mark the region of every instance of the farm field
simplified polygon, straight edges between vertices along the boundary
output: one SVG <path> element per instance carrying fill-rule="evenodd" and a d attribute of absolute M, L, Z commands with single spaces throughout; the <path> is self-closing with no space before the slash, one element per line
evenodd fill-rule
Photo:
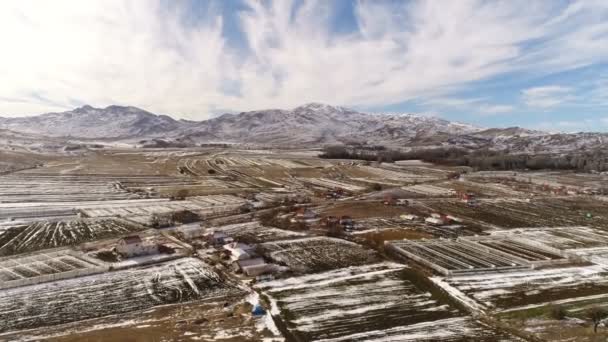
<path fill-rule="evenodd" d="M 178 211 L 187 210 L 203 214 L 207 214 L 215 212 L 229 211 L 237 209 L 242 205 L 246 203 L 246 201 L 238 197 L 227 195 L 214 195 L 210 196 L 204 196 L 190 197 L 186 200 L 172 201 L 166 199 L 150 200 L 143 202 L 136 201 L 132 202 L 122 202 L 105 205 L 102 204 L 90 207 L 81 207 L 78 209 L 88 217 L 99 217 L 120 216 L 124 217 L 137 216 L 149 216 L 155 214 L 166 214 Z"/>
<path fill-rule="evenodd" d="M 449 305 L 434 298 L 432 294 L 421 289 L 406 271 L 405 265 L 382 263 L 371 265 L 345 268 L 318 274 L 267 282 L 256 286 L 263 292 L 270 297 L 273 304 L 273 314 L 280 314 L 287 319 L 287 329 L 296 339 L 310 341 L 405 341 L 460 340 L 493 341 L 507 337 L 463 315 Z"/>
<path fill-rule="evenodd" d="M 523 338 L 531 336 L 557 341 L 548 311 L 557 305 L 569 311 L 564 325 L 583 334 L 590 333 L 586 311 L 595 306 L 608 309 L 608 204 L 596 191 L 556 191 L 551 184 L 568 182 L 573 187 L 603 185 L 600 175 L 534 172 L 496 174 L 414 161 L 384 163 L 316 158 L 320 150 L 295 150 L 263 149 L 253 145 L 207 147 L 178 149 L 112 147 L 98 148 L 42 160 L 35 168 L 3 174 L 0 183 L 0 340 L 103 341 L 266 341 L 520 341 L 502 328 Z M 228 240 L 205 234 L 212 231 L 223 232 Z M 473 193 L 476 200 L 467 202 L 464 193 Z M 244 243 L 225 246 L 232 241 Z"/>
<path fill-rule="evenodd" d="M 14 287 L 40 283 L 64 278 L 103 272 L 108 269 L 103 263 L 85 256 L 84 254 L 68 250 L 61 250 L 49 252 L 24 255 L 16 258 L 4 258 L 0 259 L 0 289 L 4 289 Z"/>
<path fill-rule="evenodd" d="M 249 223 L 244 223 L 208 228 L 209 231 L 213 231 L 222 232 L 237 241 L 245 243 L 260 243 L 272 241 L 292 239 L 305 236 L 306 234 L 264 226 L 258 222 L 247 222 Z"/>
<path fill-rule="evenodd" d="M 111 200 L 135 198 L 139 197 L 138 195 L 129 193 L 118 186 L 115 179 L 109 179 L 92 175 L 85 176 L 49 175 L 13 174 L 12 175 L 0 176 L 0 203 L 41 202 L 82 201 Z"/>
<path fill-rule="evenodd" d="M 276 263 L 283 264 L 291 269 L 289 270 L 299 273 L 306 273 L 330 270 L 344 267 L 361 265 L 371 263 L 378 259 L 373 251 L 368 250 L 357 244 L 343 240 L 324 237 L 309 237 L 300 239 L 269 242 L 260 245 L 265 256 Z"/>
<path fill-rule="evenodd" d="M 500 229 L 509 228 L 575 226 L 607 227 L 608 223 L 608 217 L 605 213 L 606 205 L 583 197 L 581 198 L 557 198 L 535 199 L 529 202 L 517 199 L 480 200 L 480 204 L 475 207 L 470 207 L 457 200 L 449 200 L 431 201 L 419 200 L 425 205 L 435 211 L 455 216 L 472 223 L 488 228 Z M 588 213 L 592 217 L 587 217 Z"/>
<path fill-rule="evenodd" d="M 49 283 L 0 291 L 0 314 L 3 318 L 0 322 L 0 332 L 61 324 L 104 316 L 131 312 L 165 304 L 188 302 L 194 300 L 207 300 L 225 297 L 238 296 L 242 291 L 234 284 L 224 279 L 203 262 L 190 258 L 186 258 L 154 266 L 111 272 L 101 275 L 94 275 Z"/>
<path fill-rule="evenodd" d="M 463 303 L 472 307 L 476 310 L 502 311 L 514 308 L 537 304 L 541 304 L 556 300 L 605 294 L 608 290 L 608 271 L 600 265 L 585 266 L 557 267 L 552 268 L 514 271 L 506 273 L 488 273 L 468 275 L 462 275 L 444 278 L 438 276 L 431 279 L 457 298 L 463 298 Z"/>
<path fill-rule="evenodd" d="M 145 229 L 141 226 L 124 220 L 116 219 L 77 219 L 66 221 L 50 221 L 34 222 L 27 225 L 21 225 L 0 229 L 0 256 L 10 255 L 78 244 L 91 241 L 124 235 Z"/>

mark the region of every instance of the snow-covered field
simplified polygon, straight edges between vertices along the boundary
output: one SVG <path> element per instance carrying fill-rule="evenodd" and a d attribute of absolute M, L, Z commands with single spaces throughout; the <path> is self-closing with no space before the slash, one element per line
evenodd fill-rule
<path fill-rule="evenodd" d="M 468 317 L 462 317 L 457 310 L 434 298 L 432 294 L 418 287 L 405 271 L 407 268 L 403 265 L 391 263 L 381 263 L 370 265 L 345 268 L 323 273 L 262 283 L 256 286 L 271 299 L 274 315 L 279 314 L 286 319 L 287 330 L 297 338 L 308 341 L 416 341 L 457 340 L 496 341 L 504 337 Z"/>
<path fill-rule="evenodd" d="M 147 201 L 143 203 L 139 201 L 115 203 L 116 204 L 103 205 L 103 204 L 93 207 L 79 208 L 87 217 L 102 217 L 119 216 L 123 217 L 142 216 L 149 216 L 155 214 L 166 214 L 179 211 L 187 210 L 203 214 L 207 214 L 218 213 L 237 209 L 247 201 L 236 196 L 224 195 L 214 195 L 212 196 L 204 196 L 190 197 L 186 200 L 176 201 L 171 201 L 167 199 L 160 199 L 152 201 Z"/>
<path fill-rule="evenodd" d="M 55 282 L 0 291 L 0 332 L 33 328 L 60 324 L 115 314 L 125 313 L 144 309 L 163 304 L 186 302 L 194 300 L 205 300 L 240 294 L 242 290 L 213 271 L 210 266 L 197 259 L 186 258 L 154 266 L 118 271 Z"/>
<path fill-rule="evenodd" d="M 367 264 L 375 261 L 377 257 L 373 251 L 368 250 L 357 244 L 339 239 L 323 237 L 312 237 L 300 239 L 269 242 L 260 245 L 263 250 L 265 255 L 274 262 L 285 265 L 295 272 L 306 273 L 323 271 L 352 266 Z"/>
<path fill-rule="evenodd" d="M 116 219 L 77 219 L 65 221 L 48 221 L 34 222 L 27 225 L 20 225 L 9 227 L 4 229 L 0 229 L 0 256 L 5 255 L 10 255 L 77 244 L 90 241 L 118 236 L 141 230 L 143 227 L 124 220 Z"/>
<path fill-rule="evenodd" d="M 0 203 L 39 202 L 76 201 L 101 200 L 113 200 L 120 199 L 137 198 L 138 196 L 130 193 L 116 186 L 111 180 L 104 177 L 88 176 L 39 175 L 29 174 L 14 174 L 0 177 Z"/>
<path fill-rule="evenodd" d="M 298 178 L 298 180 L 318 186 L 329 189 L 342 189 L 348 191 L 354 192 L 361 191 L 365 190 L 365 187 L 360 186 L 348 183 L 341 181 L 337 181 L 325 178 Z"/>
<path fill-rule="evenodd" d="M 106 269 L 101 261 L 91 259 L 81 253 L 64 249 L 62 250 L 48 251 L 44 253 L 29 254 L 12 258 L 4 258 L 0 259 L 0 288 L 6 288 L 48 281 L 61 278 L 74 277 L 80 274 L 87 274 L 101 271 Z"/>
<path fill-rule="evenodd" d="M 249 222 L 247 223 L 242 223 L 210 228 L 208 230 L 218 231 L 222 232 L 240 242 L 253 243 L 258 243 L 279 240 L 291 239 L 299 237 L 306 236 L 306 234 L 270 227 L 263 226 L 258 222 Z"/>
<path fill-rule="evenodd" d="M 433 276 L 432 280 L 454 296 L 462 298 L 465 304 L 483 310 L 504 310 L 515 307 L 543 303 L 554 300 L 604 293 L 608 290 L 608 270 L 601 266 L 594 265 L 590 266 L 566 267 L 516 271 L 504 273 L 488 273 L 473 275 L 464 275 L 447 278 Z"/>
<path fill-rule="evenodd" d="M 515 237 L 522 240 L 533 241 L 561 251 L 566 251 L 576 249 L 580 249 L 600 247 L 608 247 L 608 232 L 603 230 L 586 227 L 545 227 L 541 228 L 529 228 L 513 230 L 499 231 L 495 231 L 491 232 L 492 235 L 497 236 Z"/>

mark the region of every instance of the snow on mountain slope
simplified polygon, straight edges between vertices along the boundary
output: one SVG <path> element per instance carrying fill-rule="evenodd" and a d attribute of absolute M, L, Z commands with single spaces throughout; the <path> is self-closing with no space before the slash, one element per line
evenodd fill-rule
<path fill-rule="evenodd" d="M 516 127 L 483 129 L 470 125 L 447 121 L 439 118 L 406 114 L 376 114 L 362 113 L 351 109 L 316 103 L 310 103 L 290 110 L 275 109 L 244 112 L 237 114 L 227 114 L 205 121 L 195 121 L 175 120 L 168 116 L 158 115 L 133 107 L 110 106 L 102 109 L 84 106 L 71 111 L 20 118 L 0 118 L 0 128 L 52 137 L 72 137 L 76 139 L 104 139 L 116 141 L 142 142 L 142 145 L 179 147 L 211 142 L 224 142 L 273 145 L 278 146 L 317 146 L 329 144 L 356 142 L 360 143 L 379 144 L 395 148 L 414 146 L 421 147 L 453 146 L 471 148 L 507 149 L 513 152 L 558 152 L 587 149 L 604 148 L 608 146 L 608 133 L 593 133 L 553 134 Z"/>
<path fill-rule="evenodd" d="M 167 116 L 156 115 L 134 107 L 110 106 L 102 109 L 89 106 L 84 106 L 70 111 L 55 113 L 50 113 L 37 116 L 14 118 L 0 118 L 0 128 L 27 133 L 34 133 L 54 137 L 106 138 L 118 138 L 149 135 L 154 134 L 162 134 L 180 128 L 179 122 Z"/>
<path fill-rule="evenodd" d="M 203 122 L 187 129 L 184 133 L 191 138 L 244 142 L 261 143 L 294 144 L 324 144 L 354 141 L 395 145 L 409 141 L 416 136 L 425 135 L 432 135 L 441 132 L 452 134 L 470 133 L 480 130 L 472 126 L 455 123 L 436 118 L 411 115 L 390 115 L 361 113 L 350 109 L 315 103 L 311 103 L 291 110 L 267 110 L 247 112 L 234 115 L 228 114 Z"/>

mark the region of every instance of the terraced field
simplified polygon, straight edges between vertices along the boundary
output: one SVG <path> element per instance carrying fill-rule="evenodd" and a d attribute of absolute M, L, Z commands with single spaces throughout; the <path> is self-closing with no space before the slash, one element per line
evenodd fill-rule
<path fill-rule="evenodd" d="M 139 225 L 122 220 L 116 219 L 75 219 L 77 220 L 59 221 L 51 222 L 47 221 L 35 222 L 25 225 L 18 225 L 0 230 L 0 256 L 4 256 L 78 244 L 85 242 L 93 241 L 106 238 L 116 237 L 144 229 L 144 227 Z"/>
<path fill-rule="evenodd" d="M 534 304 L 541 304 L 548 301 L 604 294 L 608 291 L 608 272 L 603 266 L 591 266 L 567 267 L 516 271 L 505 273 L 488 273 L 473 275 L 464 275 L 447 278 L 435 277 L 431 279 L 457 298 L 464 298 L 464 304 L 483 310 L 501 310 Z"/>
<path fill-rule="evenodd" d="M 496 332 L 468 317 L 464 317 L 455 309 L 433 297 L 433 295 L 418 287 L 414 278 L 406 272 L 406 267 L 398 264 L 381 263 L 372 265 L 346 268 L 323 273 L 269 282 L 261 284 L 257 287 L 269 296 L 274 306 L 273 312 L 287 318 L 287 329 L 297 340 L 334 342 L 343 341 L 456 341 L 460 340 L 495 341 L 508 336 Z"/>
<path fill-rule="evenodd" d="M 242 291 L 234 284 L 222 278 L 203 262 L 191 257 L 149 267 L 125 270 L 49 283 L 0 291 L 0 332 L 54 325 L 146 309 L 158 305 L 187 302 L 195 300 L 208 300 L 241 295 Z"/>

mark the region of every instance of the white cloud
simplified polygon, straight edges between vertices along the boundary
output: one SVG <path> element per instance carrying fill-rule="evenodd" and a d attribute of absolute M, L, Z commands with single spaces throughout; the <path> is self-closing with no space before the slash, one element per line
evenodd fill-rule
<path fill-rule="evenodd" d="M 478 111 L 480 114 L 487 115 L 503 114 L 513 112 L 515 108 L 514 106 L 508 105 L 484 105 L 480 107 Z"/>
<path fill-rule="evenodd" d="M 553 72 L 605 61 L 608 56 L 607 23 L 603 18 L 608 12 L 606 1 L 580 1 L 559 9 L 554 1 L 523 1 L 487 2 L 482 0 L 393 2 L 356 1 L 356 18 L 360 28 L 352 33 L 332 33 L 332 1 L 308 1 L 299 7 L 289 0 L 270 2 L 248 1 L 249 10 L 240 14 L 239 19 L 249 46 L 245 49 L 233 45 L 223 31 L 223 18 L 211 9 L 199 24 L 183 24 L 182 11 L 164 8 L 160 0 L 35 1 L 29 0 L 4 0 L 0 4 L 0 113 L 18 115 L 71 108 L 81 101 L 93 105 L 128 104 L 159 112 L 201 119 L 218 110 L 243 110 L 274 107 L 289 107 L 311 101 L 357 106 L 382 106 L 416 99 L 446 96 L 473 82 L 512 72 Z M 484 110 L 490 114 L 508 111 L 507 105 L 488 105 Z M 184 6 L 185 2 L 175 2 L 174 7 Z"/>
<path fill-rule="evenodd" d="M 548 85 L 550 86 L 545 86 L 529 88 L 522 91 L 523 102 L 528 106 L 538 108 L 545 108 L 543 109 L 554 107 L 573 100 L 574 97 L 572 88 L 555 85 Z"/>
<path fill-rule="evenodd" d="M 440 108 L 446 111 L 456 110 L 463 111 L 468 111 L 469 113 L 487 116 L 493 115 L 504 114 L 512 112 L 516 109 L 514 106 L 503 104 L 495 104 L 489 103 L 487 99 L 483 98 L 459 98 L 437 97 L 421 102 L 421 105 L 431 108 Z"/>

